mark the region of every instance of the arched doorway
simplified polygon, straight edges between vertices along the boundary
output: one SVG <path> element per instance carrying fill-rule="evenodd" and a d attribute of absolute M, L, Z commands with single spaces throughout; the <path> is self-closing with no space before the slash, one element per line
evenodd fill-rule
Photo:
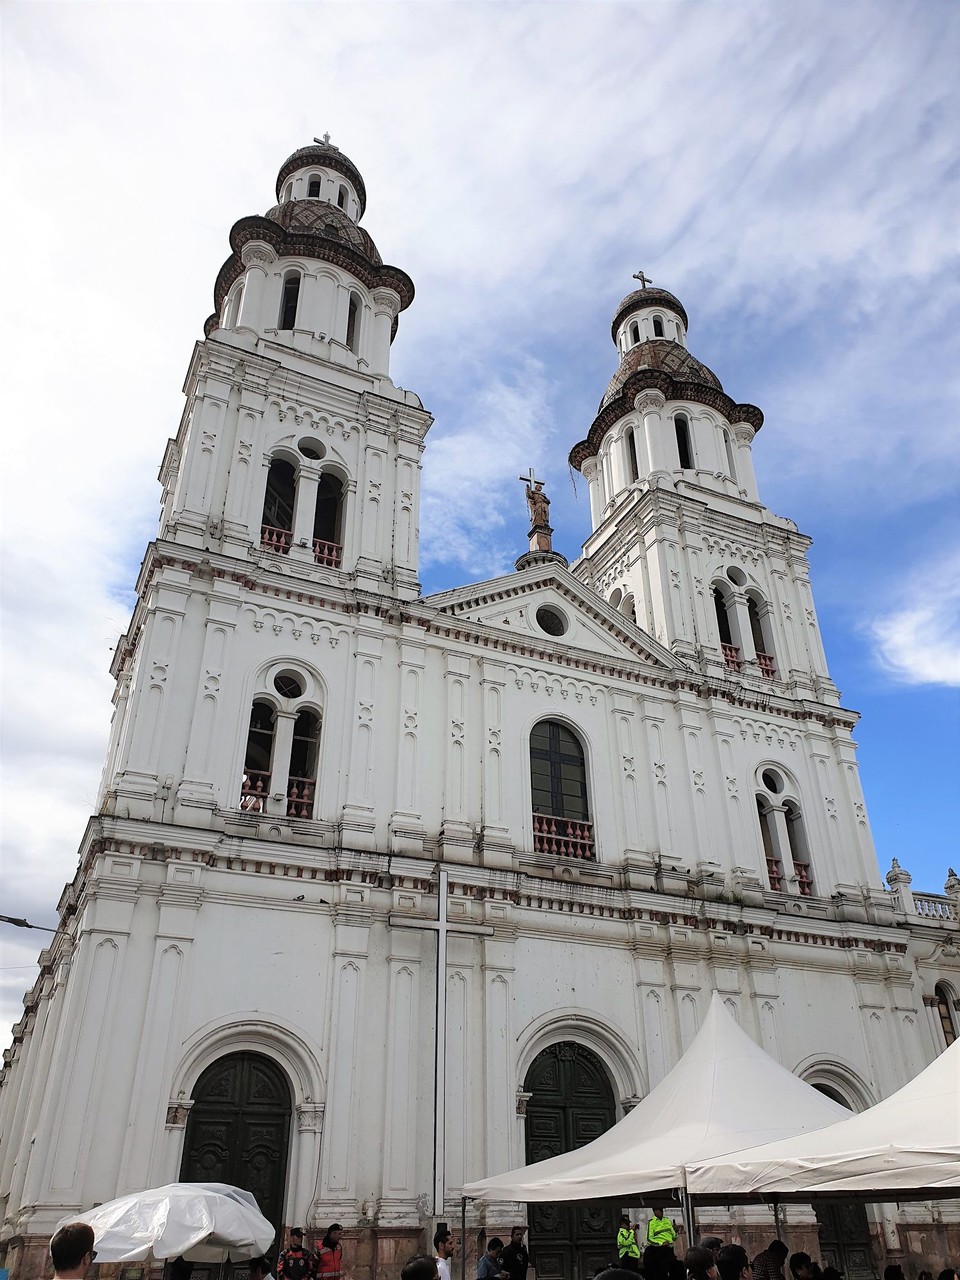
<path fill-rule="evenodd" d="M 265 1216 L 278 1230 L 282 1224 L 292 1105 L 290 1085 L 282 1069 L 269 1058 L 253 1052 L 239 1052 L 219 1058 L 201 1074 L 192 1093 L 193 1101 L 186 1129 L 180 1176 L 183 1181 L 224 1182 L 252 1192 Z"/>
<path fill-rule="evenodd" d="M 830 1265 L 839 1268 L 849 1280 L 875 1280 L 877 1270 L 874 1260 L 869 1222 L 864 1205 L 857 1201 L 822 1201 L 813 1205 L 818 1225 L 821 1260 L 823 1265 Z M 852 1110 L 850 1101 L 836 1086 L 814 1081 L 813 1087 L 840 1105 Z"/>
<path fill-rule="evenodd" d="M 602 1063 L 592 1051 L 576 1043 L 564 1042 L 546 1047 L 533 1061 L 524 1082 L 524 1092 L 530 1094 L 526 1109 L 526 1159 L 528 1164 L 585 1146 L 616 1123 L 616 1107 L 611 1084 Z M 602 1202 L 572 1202 L 528 1205 L 529 1247 L 539 1280 L 586 1280 L 615 1257 L 618 1208 Z"/>

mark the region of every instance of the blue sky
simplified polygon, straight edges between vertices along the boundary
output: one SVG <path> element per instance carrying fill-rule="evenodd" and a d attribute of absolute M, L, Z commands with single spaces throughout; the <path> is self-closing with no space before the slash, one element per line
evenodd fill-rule
<path fill-rule="evenodd" d="M 518 476 L 531 463 L 547 478 L 558 545 L 572 558 L 589 529 L 584 485 L 575 499 L 565 457 L 585 432 L 616 363 L 609 320 L 639 267 L 682 299 L 690 317 L 689 344 L 735 398 L 759 404 L 767 418 L 753 450 L 764 501 L 813 536 L 813 581 L 831 669 L 846 705 L 862 712 L 859 758 L 882 871 L 896 855 L 920 888 L 937 891 L 958 855 L 955 812 L 960 671 L 960 432 L 958 428 L 958 89 L 960 9 L 947 1 L 795 2 L 554 3 L 6 4 L 3 49 L 3 129 L 8 191 L 5 268 L 6 432 L 3 477 L 4 911 L 50 924 L 95 795 L 110 714 L 109 650 L 126 623 L 134 574 L 158 510 L 157 464 L 180 416 L 182 375 L 208 312 L 232 221 L 272 204 L 274 175 L 287 154 L 325 129 L 362 170 L 369 193 L 365 224 L 387 259 L 411 273 L 419 291 L 394 343 L 394 378 L 419 393 L 436 418 L 425 455 L 421 577 L 428 592 L 507 570 L 525 545 L 526 512 Z M 3 933 L 0 1023 L 15 1019 L 40 938 Z"/>

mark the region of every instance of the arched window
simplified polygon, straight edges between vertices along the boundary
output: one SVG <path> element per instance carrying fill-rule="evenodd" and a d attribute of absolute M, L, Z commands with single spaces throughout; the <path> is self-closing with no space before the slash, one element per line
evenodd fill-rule
<path fill-rule="evenodd" d="M 756 796 L 756 802 L 769 888 L 778 893 L 784 891 L 784 873 L 773 812 L 767 800 L 761 796 Z"/>
<path fill-rule="evenodd" d="M 347 188 L 341 184 L 338 189 L 337 202 L 338 207 L 345 210 L 347 206 L 348 196 Z"/>
<path fill-rule="evenodd" d="M 609 599 L 609 602 L 614 609 L 619 609 L 623 594 L 620 587 L 614 589 Z"/>
<path fill-rule="evenodd" d="M 677 320 L 676 325 L 677 341 L 682 344 L 683 340 L 683 328 L 681 322 Z"/>
<path fill-rule="evenodd" d="M 954 1043 L 957 1037 L 956 1028 L 950 995 L 946 987 L 942 984 L 937 984 L 935 988 L 938 1015 L 945 1042 L 947 1047 Z"/>
<path fill-rule="evenodd" d="M 329 472 L 324 472 L 318 485 L 313 534 L 314 559 L 317 563 L 330 568 L 339 569 L 342 562 L 342 513 L 343 483 L 337 476 Z"/>
<path fill-rule="evenodd" d="M 582 745 L 571 729 L 557 721 L 543 720 L 533 727 L 530 740 L 531 784 L 535 852 L 554 855 L 590 859 L 595 857 L 593 829 L 589 816 L 585 761 Z"/>
<path fill-rule="evenodd" d="M 635 599 L 632 594 L 628 594 L 623 597 L 620 606 L 620 612 L 632 620 L 636 625 L 637 619 Z"/>
<path fill-rule="evenodd" d="M 321 722 L 317 712 L 309 708 L 303 708 L 298 713 L 294 726 L 286 791 L 287 801 L 287 817 L 312 818 L 315 798 Z"/>
<path fill-rule="evenodd" d="M 630 327 L 630 341 L 631 345 L 637 345 L 640 341 L 640 331 L 638 322 L 633 322 Z"/>
<path fill-rule="evenodd" d="M 292 197 L 293 184 L 291 180 L 284 187 L 281 199 L 282 204 L 288 202 Z"/>
<path fill-rule="evenodd" d="M 724 428 L 722 432 L 728 471 L 730 478 L 737 482 L 737 473 L 733 446 L 729 431 Z"/>
<path fill-rule="evenodd" d="M 731 625 L 731 602 L 723 589 L 715 585 L 712 590 L 715 612 L 722 651 L 725 665 L 739 671 L 742 665 L 740 647 L 735 643 Z"/>
<path fill-rule="evenodd" d="M 658 316 L 653 316 L 653 332 L 655 337 L 660 338 L 664 338 L 664 327 L 662 318 Z"/>
<path fill-rule="evenodd" d="M 267 701 L 257 700 L 253 704 L 249 725 L 239 806 L 241 810 L 259 813 L 264 811 L 269 794 L 275 729 L 275 710 Z"/>
<path fill-rule="evenodd" d="M 764 675 L 772 679 L 776 677 L 776 666 L 770 624 L 769 611 L 764 601 L 764 611 L 761 616 L 760 606 L 753 594 L 747 594 L 747 606 L 751 632 L 758 663 Z"/>
<path fill-rule="evenodd" d="M 814 896 L 814 886 L 808 846 L 800 808 L 793 801 L 785 801 L 784 805 L 788 842 L 799 894 L 805 897 Z"/>
<path fill-rule="evenodd" d="M 261 525 L 261 542 L 264 548 L 283 554 L 288 554 L 292 540 L 293 521 L 296 491 L 296 468 L 284 458 L 274 458 L 271 462 L 268 473 Z"/>
<path fill-rule="evenodd" d="M 360 315 L 361 301 L 358 295 L 352 291 L 349 299 L 346 338 L 346 345 L 355 354 L 359 354 L 360 322 Z"/>
<path fill-rule="evenodd" d="M 242 301 L 243 291 L 243 283 L 241 282 L 235 289 L 229 300 L 225 310 L 224 325 L 223 327 L 227 329 L 234 329 L 236 326 Z"/>
<path fill-rule="evenodd" d="M 676 414 L 674 420 L 680 468 L 685 470 L 693 468 L 693 456 L 690 433 L 689 422 L 685 414 Z"/>
<path fill-rule="evenodd" d="M 636 482 L 639 478 L 639 465 L 635 430 L 632 426 L 627 429 L 626 435 L 627 451 L 630 475 L 631 481 Z"/>
<path fill-rule="evenodd" d="M 284 277 L 277 328 L 281 330 L 292 330 L 296 323 L 300 288 L 300 272 L 290 272 Z"/>
<path fill-rule="evenodd" d="M 313 198 L 321 197 L 322 179 L 320 175 L 315 174 L 310 176 L 308 183 L 308 197 Z"/>

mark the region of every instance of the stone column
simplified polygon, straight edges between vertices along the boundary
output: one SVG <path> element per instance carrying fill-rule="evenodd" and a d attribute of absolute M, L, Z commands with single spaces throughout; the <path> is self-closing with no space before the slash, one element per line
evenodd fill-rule
<path fill-rule="evenodd" d="M 251 241 L 244 246 L 241 255 L 241 260 L 246 270 L 243 296 L 238 324 L 238 328 L 247 328 L 259 333 L 264 326 L 263 308 L 266 290 L 266 282 L 269 268 L 277 262 L 277 256 L 273 249 L 265 242 Z"/>
<path fill-rule="evenodd" d="M 634 400 L 634 407 L 641 416 L 643 424 L 643 436 L 647 460 L 648 474 L 669 473 L 671 469 L 668 464 L 666 446 L 663 434 L 664 430 L 661 412 L 665 405 L 665 398 L 662 393 L 653 389 L 647 389 L 638 394 Z"/>
<path fill-rule="evenodd" d="M 270 792 L 267 802 L 267 812 L 277 816 L 285 816 L 287 809 L 287 783 L 292 747 L 293 732 L 297 713 L 292 711 L 277 711 L 276 716 L 276 725 L 272 760 Z"/>
<path fill-rule="evenodd" d="M 603 501 L 600 486 L 598 462 L 596 456 L 588 459 L 582 464 L 581 471 L 588 484 L 592 528 L 596 529 L 602 521 L 602 511 Z"/>
<path fill-rule="evenodd" d="M 320 473 L 314 469 L 301 465 L 297 479 L 290 559 L 314 563 L 313 537 Z"/>
<path fill-rule="evenodd" d="M 737 478 L 739 486 L 745 493 L 748 500 L 755 502 L 760 502 L 752 455 L 751 445 L 756 433 L 750 423 L 740 422 L 732 425 L 736 449 Z"/>
<path fill-rule="evenodd" d="M 393 323 L 399 312 L 400 300 L 392 290 L 378 289 L 372 293 L 373 308 L 372 334 L 370 340 L 365 344 L 373 373 L 388 376 L 391 336 Z"/>
<path fill-rule="evenodd" d="M 739 590 L 731 593 L 736 617 L 735 619 L 741 653 L 741 659 L 745 662 L 757 662 L 756 653 L 750 621 L 747 600 L 745 594 Z"/>

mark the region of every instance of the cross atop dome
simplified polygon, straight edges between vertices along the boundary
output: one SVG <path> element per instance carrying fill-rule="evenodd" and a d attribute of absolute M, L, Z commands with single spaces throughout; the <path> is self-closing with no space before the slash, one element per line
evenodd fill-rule
<path fill-rule="evenodd" d="M 318 144 L 328 146 L 335 146 L 331 142 L 331 136 L 329 132 L 325 132 L 322 137 L 314 137 L 313 141 Z"/>
<path fill-rule="evenodd" d="M 637 273 L 634 273 L 632 278 L 639 280 L 642 289 L 646 288 L 648 284 L 652 284 L 653 282 L 651 278 L 645 276 L 644 272 L 642 270 Z"/>

